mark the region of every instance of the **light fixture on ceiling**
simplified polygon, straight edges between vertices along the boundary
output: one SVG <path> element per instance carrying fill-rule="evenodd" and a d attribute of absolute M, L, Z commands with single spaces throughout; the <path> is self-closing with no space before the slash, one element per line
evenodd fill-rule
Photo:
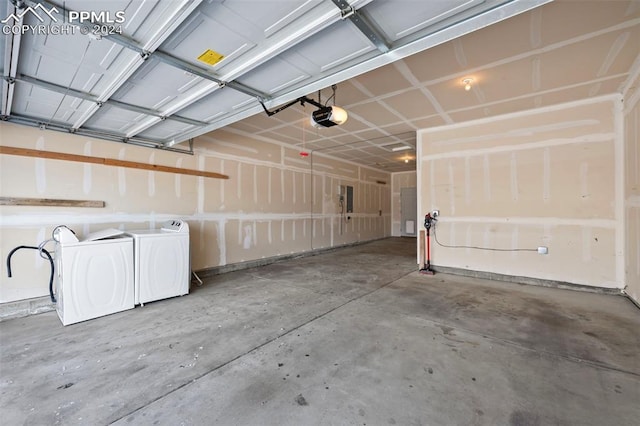
<path fill-rule="evenodd" d="M 464 85 L 465 92 L 466 91 L 470 91 L 472 87 L 473 79 L 471 78 L 466 78 L 462 80 L 462 82 Z"/>
<path fill-rule="evenodd" d="M 405 158 L 404 162 L 407 163 L 409 163 L 409 159 L 407 158 Z"/>
<path fill-rule="evenodd" d="M 398 146 L 391 149 L 394 152 L 402 151 L 412 149 L 412 147 L 407 145 L 402 145 L 404 146 Z"/>

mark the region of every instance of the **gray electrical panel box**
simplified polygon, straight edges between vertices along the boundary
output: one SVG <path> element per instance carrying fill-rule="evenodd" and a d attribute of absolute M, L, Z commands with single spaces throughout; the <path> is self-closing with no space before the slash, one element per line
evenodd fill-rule
<path fill-rule="evenodd" d="M 339 200 L 341 204 L 343 209 L 343 213 L 353 213 L 353 186 L 341 185 L 339 187 Z"/>
<path fill-rule="evenodd" d="M 353 213 L 353 187 L 351 186 L 346 186 L 346 212 L 349 213 Z"/>

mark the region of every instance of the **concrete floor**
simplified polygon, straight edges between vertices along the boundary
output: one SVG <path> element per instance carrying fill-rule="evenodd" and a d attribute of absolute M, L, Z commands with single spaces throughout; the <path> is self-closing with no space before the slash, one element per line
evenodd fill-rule
<path fill-rule="evenodd" d="M 187 296 L 148 304 L 144 307 L 63 328 L 53 312 L 0 323 L 0 417 L 5 425 L 100 424 L 175 425 L 640 425 L 640 310 L 624 297 L 494 282 L 442 274 L 427 276 L 416 273 L 415 240 L 394 238 L 214 277 Z"/>

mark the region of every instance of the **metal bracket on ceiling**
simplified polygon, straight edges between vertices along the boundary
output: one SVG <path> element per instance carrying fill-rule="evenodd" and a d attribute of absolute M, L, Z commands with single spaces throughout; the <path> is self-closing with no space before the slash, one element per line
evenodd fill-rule
<path fill-rule="evenodd" d="M 341 19 L 347 19 L 351 17 L 351 16 L 355 14 L 356 10 L 353 6 L 349 5 L 346 8 L 342 9 L 341 10 Z"/>
<path fill-rule="evenodd" d="M 357 10 L 345 0 L 332 0 L 335 5 L 340 9 L 342 19 L 349 19 L 376 47 L 380 52 L 385 53 L 391 49 L 391 45 L 387 41 L 383 33 L 374 25 L 373 21 L 364 10 Z"/>
<path fill-rule="evenodd" d="M 319 108 L 323 108 L 324 105 L 310 98 L 304 96 L 296 99 L 272 111 L 268 110 L 262 101 L 262 100 L 258 99 L 266 114 L 270 117 L 294 105 L 299 102 L 304 106 L 305 102 L 313 105 Z"/>

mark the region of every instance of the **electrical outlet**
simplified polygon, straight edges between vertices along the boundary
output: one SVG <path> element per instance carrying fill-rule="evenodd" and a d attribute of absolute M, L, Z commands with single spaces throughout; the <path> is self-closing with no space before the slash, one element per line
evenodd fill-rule
<path fill-rule="evenodd" d="M 544 246 L 539 246 L 537 249 L 538 254 L 548 254 L 548 247 Z"/>
<path fill-rule="evenodd" d="M 440 214 L 439 210 L 433 210 L 431 215 L 432 215 L 433 218 L 437 218 Z"/>

